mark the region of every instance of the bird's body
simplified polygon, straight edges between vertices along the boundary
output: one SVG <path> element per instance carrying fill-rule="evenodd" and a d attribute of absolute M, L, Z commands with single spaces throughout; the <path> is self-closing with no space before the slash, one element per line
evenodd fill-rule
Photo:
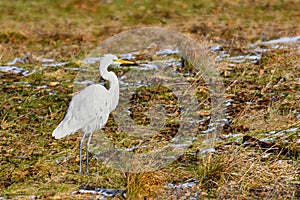
<path fill-rule="evenodd" d="M 107 98 L 110 94 L 110 92 L 106 90 L 103 86 L 94 84 L 87 87 L 79 93 L 73 97 L 66 114 L 63 120 L 53 132 L 54 139 L 59 139 L 69 135 L 75 133 L 76 131 L 81 129 L 85 133 L 91 133 L 96 130 L 102 127 L 107 121 L 109 114 L 112 110 L 109 105 L 112 102 Z M 101 106 L 97 105 L 98 101 L 104 104 Z M 91 98 L 89 97 L 94 96 Z"/>
<path fill-rule="evenodd" d="M 94 84 L 87 87 L 73 97 L 68 109 L 64 118 L 53 132 L 51 135 L 57 139 L 59 139 L 74 133 L 78 130 L 82 130 L 84 133 L 80 143 L 80 172 L 82 172 L 82 145 L 85 138 L 87 134 L 89 134 L 89 138 L 86 144 L 86 152 L 88 149 L 88 145 L 90 142 L 92 135 L 94 131 L 102 128 L 106 123 L 108 119 L 109 115 L 116 107 L 118 103 L 119 99 L 119 84 L 117 76 L 112 72 L 107 71 L 108 66 L 114 63 L 114 61 L 121 63 L 132 63 L 128 61 L 117 60 L 116 56 L 109 54 L 102 56 L 100 63 L 99 69 L 101 77 L 109 81 L 109 89 L 107 89 L 103 86 L 99 84 Z M 88 152 L 87 152 L 86 169 L 86 173 L 88 173 Z"/>

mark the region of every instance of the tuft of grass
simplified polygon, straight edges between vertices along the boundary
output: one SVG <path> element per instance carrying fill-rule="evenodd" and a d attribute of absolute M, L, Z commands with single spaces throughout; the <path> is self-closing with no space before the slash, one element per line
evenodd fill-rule
<path fill-rule="evenodd" d="M 226 150 L 217 151 L 216 153 L 198 157 L 197 166 L 188 170 L 192 175 L 198 179 L 199 183 L 193 190 L 197 192 L 200 197 L 205 198 L 209 197 L 210 198 L 231 199 L 264 198 L 274 199 L 279 198 L 297 198 L 300 194 L 298 191 L 299 185 L 299 172 L 298 168 L 299 162 L 288 160 L 283 160 L 276 155 L 266 158 L 264 152 L 258 152 L 252 149 L 234 146 L 228 146 Z M 174 194 L 175 190 L 168 199 L 177 199 L 182 198 L 185 194 Z M 190 179 L 187 175 L 182 181 L 180 182 L 185 182 Z M 174 181 L 175 174 L 170 174 Z M 187 189 L 186 192 L 191 191 Z M 187 169 L 183 168 L 182 171 Z"/>
<path fill-rule="evenodd" d="M 16 31 L 8 30 L 6 31 L 1 31 L 0 34 L 0 41 L 1 41 L 5 43 L 10 43 L 8 42 L 15 43 L 21 43 L 25 41 L 28 37 L 26 34 L 20 31 Z"/>
<path fill-rule="evenodd" d="M 124 177 L 126 181 L 126 195 L 127 199 L 133 200 L 136 199 L 145 199 L 143 198 L 148 197 L 155 196 L 158 190 L 159 190 L 168 183 L 166 181 L 166 176 L 164 176 L 164 174 L 159 171 L 154 172 L 130 173 L 126 173 L 125 172 Z"/>
<path fill-rule="evenodd" d="M 235 150 L 224 154 L 216 156 L 219 164 L 217 165 L 220 170 L 217 172 L 213 166 L 212 170 L 207 172 L 213 172 L 212 184 L 216 186 L 217 189 L 214 193 L 218 195 L 218 198 L 261 198 L 263 197 L 272 199 L 275 198 L 295 198 L 298 194 L 295 192 L 299 186 L 299 181 L 297 180 L 298 170 L 297 163 L 289 160 L 282 160 L 276 157 L 271 159 L 264 158 L 263 154 L 258 153 L 247 149 L 233 149 Z M 215 176 L 221 179 L 214 179 Z M 210 163 L 214 166 L 216 163 Z"/>

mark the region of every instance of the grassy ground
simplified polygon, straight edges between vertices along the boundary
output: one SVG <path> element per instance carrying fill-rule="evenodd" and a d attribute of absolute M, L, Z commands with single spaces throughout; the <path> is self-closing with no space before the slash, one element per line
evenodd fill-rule
<path fill-rule="evenodd" d="M 153 26 L 170 28 L 183 33 L 206 45 L 222 45 L 232 55 L 239 55 L 248 51 L 248 44 L 288 36 L 300 35 L 300 2 L 296 0 L 276 1 L 272 0 L 264 1 L 229 0 L 221 1 L 130 1 L 91 0 L 87 1 L 72 0 L 62 1 L 17 1 L 0 1 L 0 66 L 17 57 L 26 57 L 26 63 L 20 65 L 27 69 L 37 71 L 27 76 L 0 72 L 1 93 L 0 98 L 0 197 L 15 198 L 27 198 L 31 195 L 47 199 L 86 199 L 94 196 L 74 195 L 70 193 L 86 185 L 93 187 L 126 188 L 128 199 L 167 199 L 177 199 L 175 192 L 162 187 L 170 183 L 182 183 L 196 177 L 200 183 L 188 192 L 198 191 L 201 198 L 228 198 L 235 199 L 262 198 L 271 199 L 284 198 L 295 199 L 300 198 L 299 171 L 299 160 L 297 156 L 285 156 L 276 151 L 267 157 L 263 149 L 246 147 L 240 143 L 225 140 L 216 145 L 217 152 L 207 157 L 190 156 L 192 152 L 197 152 L 197 141 L 188 152 L 170 166 L 155 172 L 136 174 L 123 173 L 104 166 L 94 160 L 90 163 L 91 171 L 98 174 L 93 176 L 79 175 L 78 170 L 78 145 L 80 139 L 77 134 L 61 140 L 53 140 L 51 133 L 63 116 L 73 93 L 73 81 L 76 75 L 76 71 L 65 70 L 66 67 L 78 67 L 76 63 L 104 39 L 122 31 L 137 27 Z M 223 77 L 228 99 L 234 100 L 228 112 L 232 122 L 224 130 L 224 137 L 229 133 L 238 133 L 263 138 L 263 133 L 299 126 L 299 119 L 296 115 L 300 112 L 299 94 L 300 86 L 299 80 L 300 74 L 299 66 L 300 60 L 299 49 L 291 47 L 287 49 L 274 49 L 263 55 L 259 63 L 255 65 L 241 64 L 233 66 L 224 61 L 217 64 L 218 69 Z M 298 152 L 297 132 L 276 139 L 276 144 Z M 71 63 L 64 67 L 42 68 L 41 58 L 52 58 L 58 61 L 67 61 Z M 53 85 L 47 88 L 41 89 L 32 86 Z M 30 87 L 16 82 L 29 82 Z"/>

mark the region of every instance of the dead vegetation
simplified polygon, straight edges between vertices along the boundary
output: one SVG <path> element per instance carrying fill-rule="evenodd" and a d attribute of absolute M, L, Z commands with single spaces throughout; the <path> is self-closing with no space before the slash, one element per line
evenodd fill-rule
<path fill-rule="evenodd" d="M 230 133 L 248 135 L 261 139 L 272 138 L 271 131 L 278 132 L 299 126 L 300 98 L 299 42 L 297 47 L 293 46 L 283 49 L 271 49 L 266 53 L 262 53 L 260 61 L 255 64 L 235 64 L 225 61 L 216 64 L 224 80 L 227 97 L 231 102 L 227 112 L 230 123 L 224 127 L 222 138 L 216 145 L 216 152 L 207 156 L 200 156 L 199 149 L 200 142 L 193 143 L 188 152 L 167 168 L 147 173 L 126 173 L 114 170 L 103 165 L 95 159 L 90 161 L 92 174 L 88 176 L 78 174 L 78 155 L 79 135 L 74 135 L 58 141 L 51 138 L 51 133 L 65 112 L 73 92 L 73 81 L 77 72 L 65 69 L 79 67 L 76 63 L 105 38 L 125 30 L 137 27 L 154 26 L 169 28 L 183 33 L 206 45 L 220 45 L 231 55 L 243 55 L 251 53 L 247 45 L 285 36 L 299 35 L 300 5 L 297 1 L 199 1 L 195 2 L 175 1 L 117 1 L 92 1 L 68 0 L 63 2 L 43 0 L 43 1 L 0 1 L 1 22 L 0 37 L 0 65 L 4 65 L 16 58 L 26 58 L 26 62 L 16 64 L 32 72 L 27 77 L 17 73 L 0 73 L 0 198 L 28 199 L 33 196 L 46 199 L 94 199 L 95 195 L 71 195 L 72 191 L 88 186 L 94 188 L 98 187 L 126 189 L 127 199 L 178 199 L 195 195 L 199 198 L 241 199 L 300 199 L 299 166 L 299 158 L 251 146 L 244 146 L 243 141 L 227 138 Z M 277 136 L 273 142 L 277 145 L 299 152 L 299 129 L 284 135 Z M 58 61 L 69 61 L 67 65 L 62 67 L 42 68 L 42 58 L 52 58 Z M 197 178 L 198 184 L 183 189 L 165 188 L 168 183 L 181 184 Z M 37 88 L 45 85 L 49 87 Z M 214 52 L 211 56 L 216 57 Z"/>

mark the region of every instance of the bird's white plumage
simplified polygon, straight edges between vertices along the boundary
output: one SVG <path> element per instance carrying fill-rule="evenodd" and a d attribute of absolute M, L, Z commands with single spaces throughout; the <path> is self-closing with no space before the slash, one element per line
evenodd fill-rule
<path fill-rule="evenodd" d="M 111 111 L 111 101 L 107 98 L 110 94 L 108 90 L 101 85 L 95 84 L 87 87 L 79 93 L 75 95 L 70 103 L 70 105 L 64 118 L 53 132 L 52 135 L 57 139 L 59 139 L 69 135 L 75 133 L 76 131 L 81 129 L 85 133 L 90 133 L 101 128 L 107 121 L 109 114 Z"/>
<path fill-rule="evenodd" d="M 109 88 L 108 90 L 100 84 L 94 84 L 87 87 L 73 97 L 71 101 L 68 109 L 64 118 L 53 132 L 52 136 L 59 139 L 74 133 L 78 130 L 82 130 L 84 133 L 80 143 L 80 173 L 82 169 L 81 160 L 82 144 L 86 134 L 90 134 L 87 146 L 91 140 L 92 132 L 99 129 L 106 124 L 110 113 L 112 111 L 116 108 L 119 100 L 119 85 L 117 76 L 112 72 L 108 72 L 107 69 L 109 65 L 113 64 L 117 57 L 111 54 L 107 54 L 102 57 L 100 61 L 99 71 L 102 78 L 109 81 Z M 87 161 L 87 174 L 88 172 L 88 159 Z"/>
<path fill-rule="evenodd" d="M 108 66 L 113 63 L 113 61 L 117 59 L 117 57 L 113 55 L 108 54 L 101 57 L 99 69 L 100 73 L 103 78 L 109 81 L 110 86 L 109 90 L 99 84 L 94 84 L 87 87 L 73 97 L 66 114 L 64 118 L 60 123 L 57 128 L 53 131 L 52 136 L 59 139 L 74 133 L 81 129 L 85 133 L 91 133 L 96 130 L 101 128 L 107 121 L 110 112 L 113 111 L 118 103 L 119 95 L 119 86 L 117 76 L 112 72 L 107 71 Z"/>

